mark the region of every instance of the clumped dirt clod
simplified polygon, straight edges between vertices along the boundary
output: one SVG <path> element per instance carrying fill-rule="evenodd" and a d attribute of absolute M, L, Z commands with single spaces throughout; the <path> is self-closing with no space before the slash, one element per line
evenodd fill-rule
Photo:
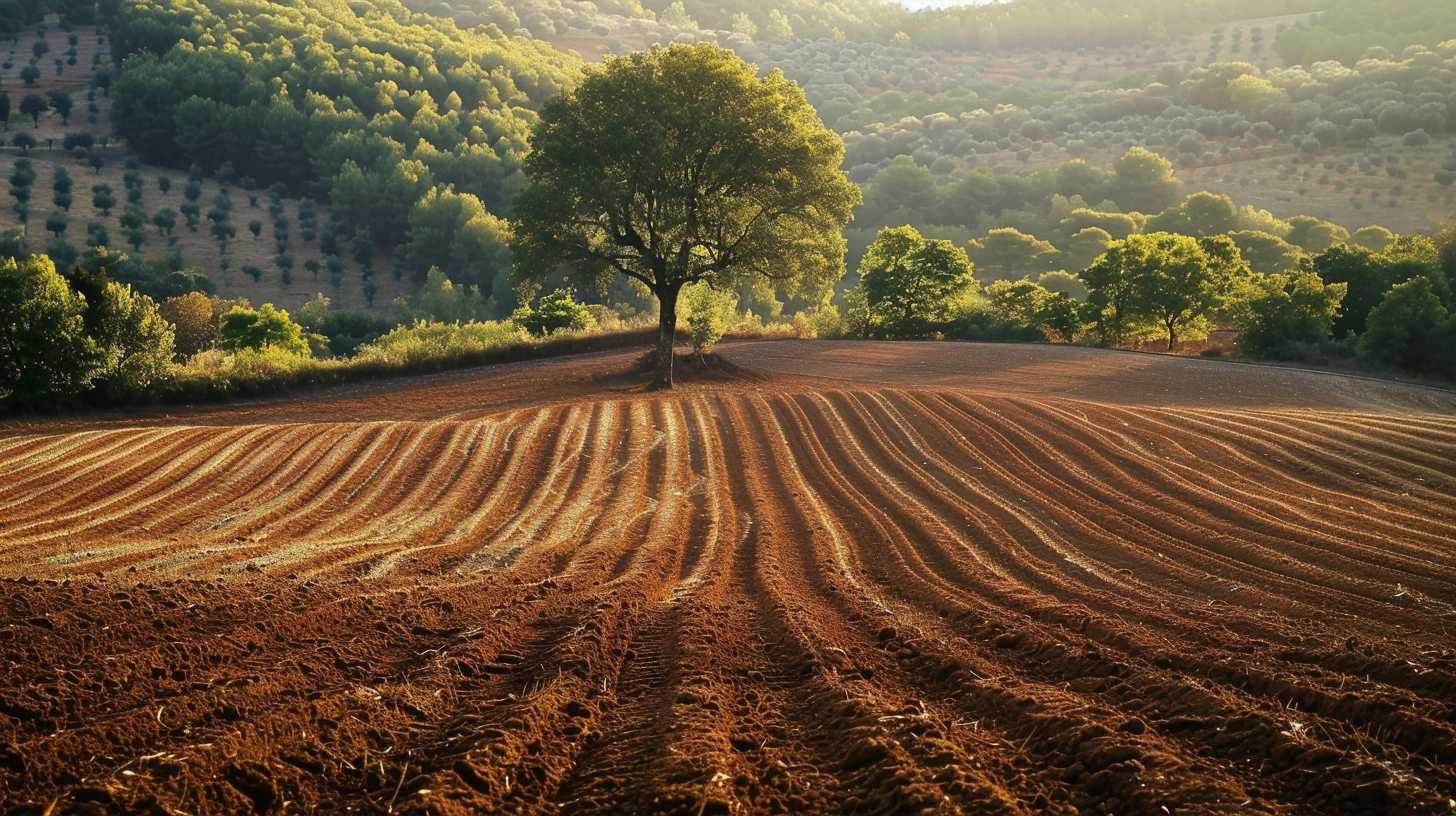
<path fill-rule="evenodd" d="M 973 813 L 1448 813 L 1456 787 L 1456 399 L 1440 391 L 1267 368 L 1065 349 L 976 345 L 772 344 L 726 346 L 723 365 L 664 395 L 639 391 L 626 352 L 339 390 L 307 399 L 0 427 L 0 812 L 276 813 L 313 810 L 424 813 L 968 812 Z"/>

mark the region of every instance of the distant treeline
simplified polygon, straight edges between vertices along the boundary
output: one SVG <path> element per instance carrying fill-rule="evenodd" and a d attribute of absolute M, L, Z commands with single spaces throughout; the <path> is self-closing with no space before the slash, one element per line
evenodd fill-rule
<path fill-rule="evenodd" d="M 1333 0 L 1312 27 L 1285 32 L 1275 45 L 1280 55 L 1288 63 L 1303 64 L 1332 59 L 1352 64 L 1362 58 L 1371 47 L 1380 47 L 1396 55 L 1413 44 L 1433 48 L 1456 37 L 1456 6 L 1444 0 Z"/>

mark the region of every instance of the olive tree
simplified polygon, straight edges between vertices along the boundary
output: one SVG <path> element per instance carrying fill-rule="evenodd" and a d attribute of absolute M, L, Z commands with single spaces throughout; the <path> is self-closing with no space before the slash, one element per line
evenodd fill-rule
<path fill-rule="evenodd" d="M 765 278 L 786 294 L 813 295 L 824 292 L 843 275 L 845 244 L 841 233 L 861 195 L 840 169 L 845 154 L 842 139 L 825 127 L 799 87 L 776 71 L 763 77 L 729 50 L 705 44 L 660 47 L 612 60 L 591 71 L 576 88 L 544 105 L 525 170 L 530 183 L 517 200 L 514 267 L 518 282 L 535 286 L 562 265 L 580 281 L 601 289 L 617 274 L 644 285 L 660 301 L 655 388 L 670 388 L 679 294 L 684 286 L 705 280 L 726 290 L 755 277 Z"/>

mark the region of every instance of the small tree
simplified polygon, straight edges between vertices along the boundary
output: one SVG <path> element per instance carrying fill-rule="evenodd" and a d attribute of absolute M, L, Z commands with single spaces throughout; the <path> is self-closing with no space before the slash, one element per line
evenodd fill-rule
<path fill-rule="evenodd" d="M 924 239 L 914 227 L 884 228 L 868 248 L 859 266 L 860 282 L 869 312 L 869 330 L 876 336 L 899 338 L 923 336 L 934 326 L 946 324 L 953 316 L 957 308 L 976 288 L 971 263 L 965 252 L 949 241 Z"/>
<path fill-rule="evenodd" d="M 540 299 L 535 307 L 526 306 L 519 309 L 512 315 L 512 321 L 534 336 L 545 337 L 560 331 L 579 331 L 593 328 L 595 320 L 589 309 L 574 300 L 569 289 L 558 289 Z"/>
<path fill-rule="evenodd" d="M 84 317 L 87 302 L 66 283 L 47 256 L 35 256 L 25 259 L 0 257 L 0 312 L 5 316 L 0 325 L 0 388 L 0 404 L 22 410 L 50 408 L 79 394 L 93 378 L 99 356 L 96 344 L 86 335 Z"/>
<path fill-rule="evenodd" d="M 103 356 L 97 374 L 96 388 L 109 400 L 120 400 L 142 393 L 165 375 L 175 352 L 174 328 L 159 314 L 157 306 L 151 298 L 135 293 L 130 286 L 107 281 L 100 302 L 90 307 L 92 329 Z"/>
<path fill-rule="evenodd" d="M 684 295 L 691 341 L 700 363 L 704 357 L 722 338 L 729 324 L 735 316 L 737 299 L 733 293 L 716 289 L 707 283 L 699 283 L 685 288 Z"/>
<path fill-rule="evenodd" d="M 177 220 L 176 213 L 170 208 L 164 207 L 159 209 L 152 219 L 152 223 L 158 230 L 161 235 L 166 236 L 171 235 L 176 226 Z"/>
<path fill-rule="evenodd" d="M 38 128 L 39 117 L 48 109 L 48 103 L 44 97 L 34 94 L 29 94 L 22 98 L 19 109 L 22 115 L 31 117 L 33 121 L 33 128 Z"/>
<path fill-rule="evenodd" d="M 1169 351 L 1174 350 L 1184 329 L 1203 321 L 1224 304 L 1239 282 L 1249 277 L 1250 273 L 1236 246 L 1230 239 L 1220 236 L 1199 241 L 1183 236 L 1155 236 L 1159 244 L 1150 264 L 1142 268 L 1135 305 L 1142 314 L 1157 321 L 1167 333 Z"/>
<path fill-rule="evenodd" d="M 73 101 L 70 94 L 61 90 L 52 90 L 47 95 L 49 103 L 49 107 L 61 117 L 63 126 L 69 124 L 69 117 L 73 109 Z"/>
<path fill-rule="evenodd" d="M 109 216 L 110 212 L 115 206 L 116 202 L 112 188 L 106 184 L 100 184 L 92 187 L 92 206 L 104 216 Z"/>
<path fill-rule="evenodd" d="M 176 353 L 179 358 L 186 359 L 215 346 L 218 340 L 219 322 L 212 299 L 200 292 L 192 292 L 172 297 L 163 302 L 159 308 L 160 314 L 174 326 Z"/>
<path fill-rule="evenodd" d="M 58 239 L 65 233 L 69 225 L 69 219 L 62 213 L 52 213 L 47 218 L 45 226 L 47 230 L 53 234 Z"/>
<path fill-rule="evenodd" d="M 310 347 L 300 326 L 291 319 L 287 311 L 275 308 L 272 304 L 265 304 L 258 309 L 235 308 L 222 315 L 219 332 L 219 347 L 230 350 L 275 348 L 295 355 L 310 356 Z"/>
<path fill-rule="evenodd" d="M 1348 284 L 1327 284 L 1311 271 L 1297 274 L 1278 274 L 1256 277 L 1251 283 L 1248 297 L 1235 308 L 1235 320 L 1241 349 L 1252 356 L 1275 359 L 1294 359 L 1300 356 L 1301 349 L 1316 345 L 1331 338 L 1335 318 L 1348 289 Z"/>
<path fill-rule="evenodd" d="M 23 155 L 28 155 L 29 150 L 36 146 L 36 140 L 31 134 L 22 132 L 15 135 L 12 140 L 13 144 L 20 149 Z"/>
<path fill-rule="evenodd" d="M 1366 331 L 1359 340 L 1359 353 L 1362 358 L 1379 365 L 1388 366 L 1415 373 L 1435 373 L 1448 362 L 1448 355 L 1456 354 L 1456 350 L 1441 348 L 1440 338 L 1449 313 L 1429 279 L 1421 276 L 1394 286 L 1369 314 Z"/>

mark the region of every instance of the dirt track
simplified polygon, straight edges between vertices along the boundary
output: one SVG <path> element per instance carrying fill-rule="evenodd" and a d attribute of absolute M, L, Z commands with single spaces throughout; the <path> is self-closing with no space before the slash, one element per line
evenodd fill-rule
<path fill-rule="evenodd" d="M 622 374 L 636 353 L 615 353 L 349 389 L 312 398 L 143 416 L 0 426 L 0 708 L 0 812 L 255 812 L 332 811 L 588 813 L 963 812 L 983 813 L 1452 813 L 1456 779 L 1456 394 L 1331 375 L 1090 350 L 1008 346 L 768 343 L 728 348 L 735 369 L 697 377 L 669 397 L 643 394 Z"/>

